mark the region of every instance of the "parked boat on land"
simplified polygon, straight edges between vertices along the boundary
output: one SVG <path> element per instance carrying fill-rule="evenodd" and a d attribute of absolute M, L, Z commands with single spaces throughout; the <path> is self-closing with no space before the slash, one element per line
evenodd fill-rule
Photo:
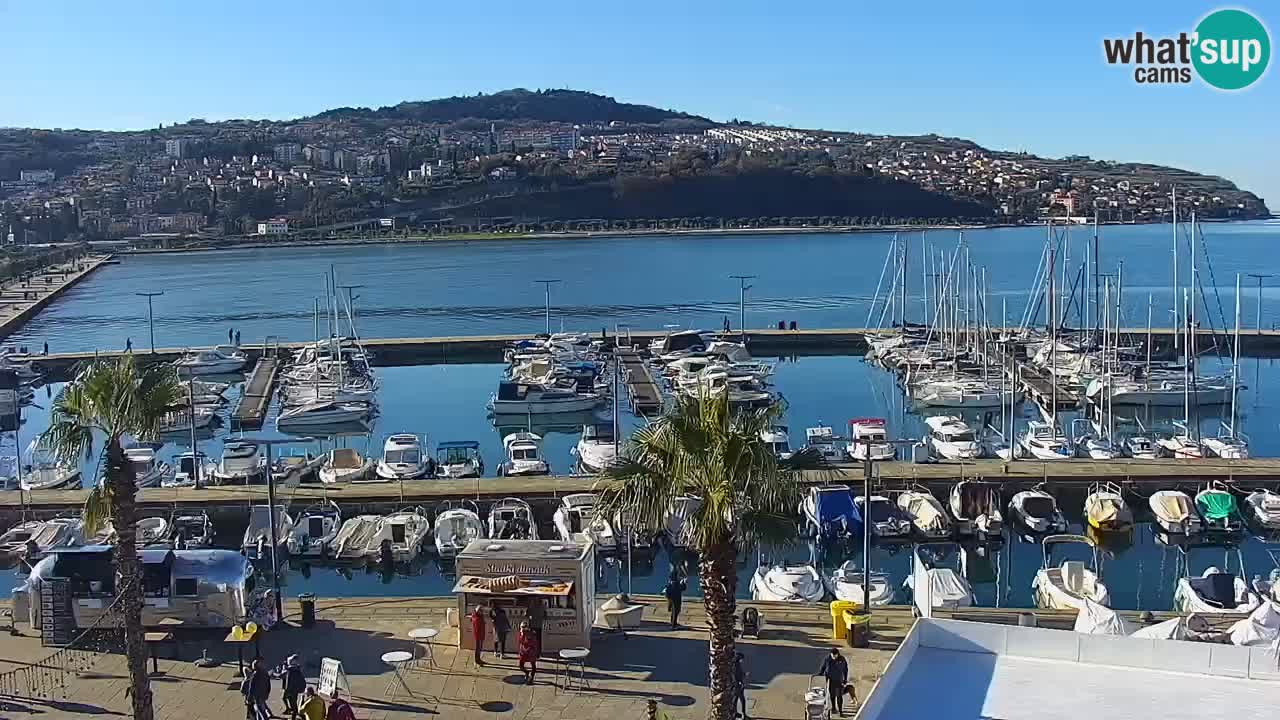
<path fill-rule="evenodd" d="M 753 575 L 750 584 L 753 601 L 765 601 L 803 603 L 815 603 L 821 601 L 825 595 L 826 589 L 820 575 L 812 565 L 805 564 L 790 566 L 785 565 L 767 566 L 761 565 Z"/>

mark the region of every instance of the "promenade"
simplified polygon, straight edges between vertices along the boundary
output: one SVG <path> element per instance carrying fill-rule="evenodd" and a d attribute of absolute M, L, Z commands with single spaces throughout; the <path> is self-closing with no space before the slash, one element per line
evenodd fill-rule
<path fill-rule="evenodd" d="M 27 282 L 16 279 L 9 279 L 0 284 L 0 340 L 8 336 L 56 298 L 112 259 L 110 255 L 98 255 L 75 261 L 48 266 L 34 273 Z M 40 353 L 43 348 L 27 348 L 32 355 Z"/>

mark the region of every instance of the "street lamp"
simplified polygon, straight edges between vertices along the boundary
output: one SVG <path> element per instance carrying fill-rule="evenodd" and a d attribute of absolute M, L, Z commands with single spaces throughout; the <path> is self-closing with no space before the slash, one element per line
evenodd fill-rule
<path fill-rule="evenodd" d="M 154 291 L 152 292 L 136 292 L 135 295 L 147 298 L 148 304 L 148 315 L 151 353 L 155 354 L 154 328 L 153 309 L 153 297 L 164 295 L 164 291 Z"/>
<path fill-rule="evenodd" d="M 740 286 L 740 332 L 745 338 L 745 292 L 753 287 L 745 284 L 747 280 L 759 277 L 755 275 L 730 275 L 730 279 L 738 279 Z"/>
<path fill-rule="evenodd" d="M 913 445 L 918 441 L 909 439 L 895 440 L 884 438 L 874 440 L 868 437 L 854 439 L 854 442 L 864 447 L 863 505 L 862 509 L 863 519 L 863 603 L 856 613 L 870 616 L 871 612 L 870 592 L 871 588 L 871 560 L 870 556 L 871 542 L 871 523 L 868 516 L 871 500 L 871 483 L 874 473 L 874 465 L 876 461 L 872 458 L 871 448 L 872 444 Z M 868 621 L 867 629 L 869 633 L 871 627 Z"/>
<path fill-rule="evenodd" d="M 544 304 L 545 312 L 546 334 L 551 335 L 550 303 L 550 289 L 551 285 L 563 282 L 559 279 L 541 279 L 533 282 L 544 284 Z"/>
<path fill-rule="evenodd" d="M 1249 273 L 1248 276 L 1257 280 L 1257 303 L 1256 330 L 1262 331 L 1262 292 L 1264 279 L 1272 278 L 1274 274 L 1269 274 Z"/>
<path fill-rule="evenodd" d="M 271 549 L 272 583 L 275 599 L 276 622 L 283 621 L 283 609 L 279 576 L 278 547 L 280 539 L 277 534 L 276 500 L 274 475 L 272 471 L 272 446 L 277 445 L 307 443 L 314 442 L 314 438 L 300 437 L 282 438 L 278 436 L 270 437 L 245 437 L 241 439 L 263 446 L 265 450 L 265 469 L 267 480 Z"/>

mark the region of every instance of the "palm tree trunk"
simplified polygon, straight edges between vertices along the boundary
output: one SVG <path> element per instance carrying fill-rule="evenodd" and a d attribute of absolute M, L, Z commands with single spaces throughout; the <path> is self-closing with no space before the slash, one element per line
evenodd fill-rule
<path fill-rule="evenodd" d="M 112 492 L 111 519 L 118 538 L 115 548 L 115 558 L 120 578 L 118 587 L 125 637 L 125 647 L 130 684 L 130 693 L 134 720 L 153 720 L 152 694 L 146 667 L 147 656 L 142 623 L 142 581 L 137 552 L 136 517 L 136 479 L 131 465 L 127 462 L 119 438 L 115 436 L 109 440 L 107 451 L 108 477 Z"/>
<path fill-rule="evenodd" d="M 735 547 L 731 541 L 724 540 L 703 551 L 700 563 L 700 579 L 709 631 L 709 666 L 711 699 L 707 714 L 708 720 L 734 720 L 736 714 L 734 703 L 735 624 L 737 575 Z"/>

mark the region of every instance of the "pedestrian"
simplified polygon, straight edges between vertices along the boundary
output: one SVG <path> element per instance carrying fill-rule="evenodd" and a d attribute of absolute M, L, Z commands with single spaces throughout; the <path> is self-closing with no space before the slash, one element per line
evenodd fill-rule
<path fill-rule="evenodd" d="M 829 654 L 823 661 L 818 674 L 826 678 L 828 688 L 830 709 L 843 717 L 843 698 L 848 677 L 848 664 L 837 647 L 832 647 Z"/>
<path fill-rule="evenodd" d="M 43 344 L 43 354 L 47 356 L 49 353 L 49 345 L 47 341 L 46 340 Z"/>
<path fill-rule="evenodd" d="M 298 655 L 294 654 L 287 658 L 282 675 L 283 698 L 286 711 L 289 715 L 290 720 L 297 720 L 299 711 L 298 702 L 299 695 L 306 689 L 306 680 L 301 668 L 301 664 Z"/>
<path fill-rule="evenodd" d="M 723 327 L 723 333 L 727 334 L 731 331 L 730 322 L 728 316 L 724 314 L 722 323 Z"/>
<path fill-rule="evenodd" d="M 316 692 L 314 687 L 308 685 L 304 691 L 300 711 L 304 720 L 326 720 L 326 709 L 324 701 Z"/>
<path fill-rule="evenodd" d="M 493 626 L 495 638 L 495 651 L 498 655 L 500 659 L 505 659 L 505 653 L 508 635 L 510 631 L 511 627 L 510 621 L 504 608 L 499 605 L 495 605 L 491 611 L 491 618 Z"/>
<path fill-rule="evenodd" d="M 687 584 L 681 579 L 677 570 L 673 567 L 668 582 L 662 591 L 667 601 L 671 619 L 671 626 L 673 630 L 679 627 L 678 620 L 682 604 L 682 596 Z"/>
<path fill-rule="evenodd" d="M 741 716 L 743 720 L 747 720 L 747 709 L 745 692 L 746 688 L 746 682 L 748 675 L 745 666 L 745 657 L 743 653 L 739 652 L 735 655 L 734 673 L 735 695 L 735 702 L 741 706 Z"/>
<path fill-rule="evenodd" d="M 126 352 L 128 353 L 132 351 L 132 345 L 131 338 L 127 338 L 126 341 Z"/>
<path fill-rule="evenodd" d="M 526 677 L 526 684 L 533 685 L 537 660 L 540 655 L 540 638 L 527 620 L 522 622 L 517 638 L 519 669 Z"/>
<path fill-rule="evenodd" d="M 229 327 L 228 332 L 228 342 L 230 345 L 233 341 L 234 337 L 234 329 Z"/>
<path fill-rule="evenodd" d="M 265 668 L 262 658 L 253 659 L 250 672 L 243 680 L 240 688 L 246 704 L 246 720 L 270 720 L 272 716 L 267 704 L 271 687 L 271 679 Z"/>
<path fill-rule="evenodd" d="M 485 630 L 486 626 L 485 611 L 483 606 L 477 605 L 471 616 L 471 624 L 474 642 L 474 659 L 475 663 L 479 668 L 484 666 L 481 655 L 485 637 Z"/>
<path fill-rule="evenodd" d="M 239 348 L 241 341 L 241 334 L 239 330 L 236 330 L 234 334 L 234 345 Z"/>

